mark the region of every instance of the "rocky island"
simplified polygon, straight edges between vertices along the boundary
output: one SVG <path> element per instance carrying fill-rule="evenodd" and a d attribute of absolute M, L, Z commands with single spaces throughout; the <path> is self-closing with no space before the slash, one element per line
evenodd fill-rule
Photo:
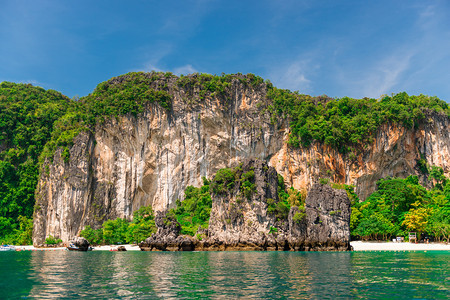
<path fill-rule="evenodd" d="M 92 93 L 75 101 L 55 92 L 23 84 L 1 83 L 0 94 L 2 102 L 0 140 L 2 188 L 0 195 L 5 208 L 0 215 L 5 234 L 24 243 L 31 239 L 35 246 L 43 245 L 50 236 L 67 242 L 87 230 L 101 230 L 105 223 L 112 226 L 101 234 L 121 231 L 111 221 L 133 222 L 133 228 L 125 239 L 141 243 L 142 249 L 179 250 L 348 250 L 350 235 L 350 205 L 354 205 L 362 224 L 371 224 L 372 216 L 386 225 L 358 235 L 383 238 L 408 229 L 400 216 L 419 208 L 412 205 L 421 199 L 407 196 L 391 209 L 395 215 L 364 213 L 365 207 L 384 207 L 375 202 L 386 198 L 383 194 L 390 184 L 384 178 L 401 178 L 395 183 L 403 188 L 438 188 L 446 200 L 450 162 L 450 110 L 447 103 L 435 97 L 408 95 L 404 93 L 372 99 L 331 98 L 326 96 L 313 97 L 276 88 L 270 82 L 252 74 L 221 75 L 195 74 L 179 77 L 170 73 L 154 72 L 148 73 L 136 72 L 115 77 L 98 85 Z M 448 215 L 435 215 L 436 228 L 447 222 Z M 25 123 L 39 125 L 27 134 L 22 133 Z M 441 209 L 446 205 L 439 194 L 435 204 Z M 117 240 L 104 236 L 96 242 L 109 243 Z M 357 204 L 367 199 L 373 204 L 362 207 Z M 447 231 L 436 231 L 436 235 L 447 236 Z M 19 102 L 24 111 L 14 110 Z M 379 198 L 369 198 L 375 191 Z M 194 208 L 200 202 L 202 210 Z"/>
<path fill-rule="evenodd" d="M 238 166 L 234 176 L 225 181 L 217 176 L 213 179 L 212 198 L 212 206 L 208 229 L 202 231 L 194 237 L 180 235 L 181 227 L 175 217 L 160 212 L 157 216 L 155 221 L 158 231 L 139 245 L 143 251 L 183 251 L 238 250 L 281 251 L 292 250 L 296 251 L 325 250 L 350 250 L 350 202 L 344 190 L 335 190 L 328 186 L 320 183 L 313 185 L 304 203 L 299 203 L 300 207 L 294 206 L 284 213 L 276 209 L 269 210 L 279 204 L 278 192 L 279 184 L 276 170 L 260 160 L 248 159 Z M 246 189 L 246 182 L 250 183 L 250 189 Z"/>

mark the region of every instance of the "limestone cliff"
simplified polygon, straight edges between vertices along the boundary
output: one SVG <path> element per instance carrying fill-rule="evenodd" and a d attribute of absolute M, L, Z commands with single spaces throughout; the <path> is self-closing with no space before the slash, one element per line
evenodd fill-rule
<path fill-rule="evenodd" d="M 429 112 L 427 120 L 414 129 L 407 130 L 396 125 L 385 124 L 376 132 L 374 142 L 366 147 L 358 156 L 350 158 L 325 145 L 317 143 L 307 148 L 292 149 L 286 143 L 289 132 L 288 120 L 282 119 L 274 122 L 267 110 L 266 85 L 247 85 L 236 79 L 232 80 L 225 96 L 211 94 L 201 98 L 197 90 L 190 94 L 167 79 L 166 83 L 173 98 L 170 112 L 155 103 L 147 105 L 143 113 L 110 118 L 88 132 L 81 133 L 74 141 L 68 162 L 62 159 L 60 150 L 56 152 L 52 162 L 48 161 L 44 167 L 37 187 L 33 242 L 40 245 L 49 234 L 67 241 L 87 225 L 98 227 L 107 219 L 119 217 L 131 218 L 133 211 L 144 205 L 152 205 L 155 211 L 163 211 L 175 204 L 176 199 L 182 198 L 184 189 L 189 185 L 200 186 L 202 176 L 209 178 L 219 169 L 233 165 L 246 158 L 253 157 L 264 160 L 286 179 L 287 184 L 299 189 L 308 188 L 321 177 L 328 177 L 335 182 L 355 185 L 358 194 L 363 200 L 374 190 L 376 179 L 387 176 L 404 176 L 418 173 L 424 183 L 427 177 L 421 174 L 417 165 L 418 160 L 423 159 L 429 164 L 443 167 L 446 174 L 450 173 L 450 122 L 447 116 Z"/>
<path fill-rule="evenodd" d="M 350 250 L 350 202 L 344 190 L 335 190 L 327 185 L 317 184 L 313 185 L 307 198 L 301 208 L 293 206 L 288 213 L 274 209 L 280 201 L 277 196 L 279 185 L 277 173 L 273 167 L 269 167 L 263 160 L 247 159 L 242 163 L 235 167 L 231 179 L 224 181 L 219 173 L 214 177 L 212 185 L 212 206 L 208 229 L 202 239 L 180 235 L 180 224 L 169 214 L 164 217 L 162 213 L 158 212 L 157 220 L 158 232 L 153 235 L 140 244 L 141 250 L 148 251 L 156 250 L 185 251 L 235 250 L 284 251 L 290 250 L 323 251 Z"/>
<path fill-rule="evenodd" d="M 375 134 L 374 142 L 365 146 L 363 151 L 357 157 L 349 157 L 326 145 L 317 143 L 306 149 L 292 149 L 285 142 L 282 148 L 270 158 L 270 165 L 275 167 L 278 172 L 285 178 L 288 183 L 296 188 L 310 187 L 313 182 L 319 178 L 330 178 L 333 182 L 349 184 L 356 186 L 356 192 L 361 200 L 365 200 L 375 189 L 377 180 L 388 176 L 405 178 L 409 175 L 418 175 L 422 184 L 430 186 L 427 175 L 421 172 L 418 162 L 422 160 L 430 166 L 438 166 L 443 168 L 446 174 L 450 174 L 450 119 L 443 114 L 429 112 L 424 122 L 414 129 L 408 129 L 395 124 L 384 124 Z"/>
<path fill-rule="evenodd" d="M 231 165 L 243 158 L 252 157 L 266 159 L 282 148 L 285 132 L 283 123 L 271 124 L 269 116 L 260 111 L 259 106 L 266 103 L 264 84 L 259 88 L 248 87 L 236 79 L 231 83 L 229 97 L 210 97 L 200 101 L 196 99 L 187 100 L 184 90 L 174 88 L 172 108 L 170 112 L 155 104 L 149 104 L 144 112 L 136 117 L 130 115 L 111 119 L 101 125 L 97 125 L 93 133 L 83 133 L 75 139 L 74 144 L 70 151 L 70 159 L 66 163 L 61 157 L 61 152 L 57 151 L 52 163 L 48 164 L 38 183 L 33 240 L 34 244 L 41 244 L 50 233 L 66 241 L 78 233 L 86 225 L 98 226 L 108 219 L 119 217 L 130 218 L 133 211 L 144 205 L 152 205 L 155 211 L 162 211 L 175 204 L 175 200 L 182 197 L 184 189 L 189 185 L 199 185 L 203 176 L 210 178 L 217 170 Z"/>
<path fill-rule="evenodd" d="M 228 190 L 224 193 L 214 193 L 214 188 L 212 196 L 213 201 L 206 240 L 199 242 L 196 249 L 203 250 L 275 250 L 279 251 L 292 250 L 316 250 L 321 251 L 350 250 L 350 202 L 344 190 L 334 190 L 329 185 L 313 184 L 304 203 L 305 209 L 293 206 L 287 215 L 283 215 L 282 211 L 269 211 L 270 206 L 277 207 L 278 199 L 277 191 L 279 184 L 276 170 L 265 162 L 260 160 L 247 159 L 237 169 L 235 177 L 239 178 L 231 190 Z M 245 175 L 250 173 L 255 176 L 250 179 L 253 190 L 246 194 L 244 179 Z"/>
<path fill-rule="evenodd" d="M 213 200 L 208 229 L 208 238 L 205 242 L 207 246 L 214 249 L 251 250 L 265 250 L 267 246 L 276 248 L 276 234 L 269 234 L 270 229 L 278 227 L 285 228 L 287 224 L 278 224 L 275 215 L 268 213 L 268 201 L 272 201 L 275 205 L 278 201 L 277 191 L 278 183 L 277 173 L 273 167 L 269 168 L 266 162 L 260 160 L 248 159 L 236 167 L 236 171 L 235 178 L 239 178 L 230 189 L 215 193 L 213 188 L 212 200 Z M 244 180 L 250 183 L 246 191 L 244 188 Z M 282 220 L 286 223 L 287 220 Z"/>
<path fill-rule="evenodd" d="M 305 236 L 305 248 L 312 250 L 323 250 L 330 249 L 349 250 L 350 236 L 350 201 L 345 191 L 333 189 L 327 185 L 315 184 L 311 188 L 305 201 L 306 219 L 307 228 Z"/>

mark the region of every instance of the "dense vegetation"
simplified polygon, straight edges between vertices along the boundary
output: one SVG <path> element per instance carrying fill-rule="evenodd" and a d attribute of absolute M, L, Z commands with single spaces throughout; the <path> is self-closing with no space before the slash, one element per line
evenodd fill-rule
<path fill-rule="evenodd" d="M 354 99 L 346 97 L 338 99 L 332 99 L 325 96 L 319 97 L 313 97 L 275 88 L 268 85 L 267 97 L 274 102 L 267 109 L 272 112 L 274 121 L 280 117 L 289 117 L 291 131 L 289 139 L 289 144 L 294 147 L 308 147 L 312 142 L 317 141 L 326 144 L 342 153 L 354 153 L 371 143 L 377 130 L 381 124 L 388 122 L 395 123 L 408 128 L 412 128 L 425 120 L 428 111 L 435 111 L 444 113 L 450 116 L 450 108 L 447 103 L 437 98 L 422 95 L 416 96 L 410 96 L 405 92 L 390 96 L 385 96 L 378 100 L 374 99 Z"/>
<path fill-rule="evenodd" d="M 87 130 L 111 117 L 128 114 L 136 115 L 142 112 L 147 103 L 157 103 L 169 112 L 172 107 L 173 93 L 181 90 L 180 95 L 189 104 L 216 97 L 226 102 L 232 98 L 238 85 L 266 94 L 267 100 L 259 104 L 260 112 L 274 124 L 281 119 L 288 119 L 291 129 L 289 144 L 293 147 L 307 147 L 315 141 L 326 144 L 342 153 L 349 153 L 350 159 L 359 151 L 372 142 L 374 135 L 382 123 L 391 122 L 410 128 L 416 126 L 426 118 L 427 112 L 431 110 L 444 113 L 450 116 L 450 109 L 447 103 L 437 98 L 421 95 L 412 97 L 403 92 L 392 96 L 385 96 L 380 99 L 354 99 L 346 97 L 338 99 L 334 99 L 324 96 L 314 97 L 276 88 L 270 82 L 252 74 L 224 74 L 220 76 L 207 74 L 198 74 L 176 77 L 171 73 L 153 72 L 149 73 L 133 72 L 113 78 L 98 85 L 92 93 L 70 106 L 68 111 L 57 123 L 51 140 L 46 147 L 43 157 L 51 158 L 57 146 L 63 148 L 63 157 L 68 159 L 70 147 L 75 136 L 82 130 Z"/>
<path fill-rule="evenodd" d="M 353 237 L 370 240 L 384 240 L 399 236 L 407 236 L 409 232 L 418 232 L 418 238 L 422 234 L 426 234 L 438 240 L 450 240 L 450 180 L 444 176 L 442 168 L 432 167 L 429 176 L 435 180 L 434 189 L 428 190 L 419 184 L 417 176 L 410 176 L 405 179 L 395 178 L 387 178 L 377 181 L 377 191 L 371 194 L 365 202 L 356 201 L 353 202 L 351 218 L 351 232 Z"/>
<path fill-rule="evenodd" d="M 81 236 L 85 237 L 91 245 L 112 244 L 138 243 L 143 241 L 153 233 L 156 232 L 156 228 L 153 210 L 149 207 L 144 206 L 133 213 L 133 219 L 131 222 L 125 219 L 119 218 L 112 220 L 105 221 L 102 226 L 102 228 L 94 229 L 88 226 L 83 230 L 81 232 Z"/>
<path fill-rule="evenodd" d="M 367 145 L 371 143 L 378 128 L 387 121 L 410 129 L 426 121 L 431 111 L 450 116 L 450 109 L 447 103 L 435 97 L 420 96 L 410 96 L 404 93 L 373 99 L 330 98 L 325 96 L 313 97 L 276 88 L 270 82 L 252 74 L 224 74 L 220 75 L 196 74 L 178 77 L 170 73 L 154 72 L 149 73 L 133 72 L 113 78 L 98 85 L 92 93 L 74 101 L 55 91 L 47 90 L 27 84 L 17 84 L 6 82 L 0 83 L 0 242 L 22 244 L 31 242 L 32 218 L 34 203 L 34 194 L 39 174 L 47 169 L 39 168 L 46 159 L 52 160 L 55 150 L 61 148 L 63 158 L 68 162 L 74 138 L 82 131 L 93 130 L 95 125 L 121 115 L 136 115 L 143 112 L 148 103 L 156 103 L 166 111 L 171 111 L 174 92 L 178 94 L 188 105 L 214 98 L 230 103 L 238 88 L 250 89 L 267 98 L 258 104 L 259 113 L 273 124 L 287 119 L 291 130 L 288 143 L 293 147 L 306 147 L 315 142 L 321 142 L 347 155 L 350 160 Z M 193 234 L 194 228 L 205 227 L 208 203 L 205 187 L 186 190 L 186 204 L 181 204 L 174 210 L 186 234 Z M 297 191 L 281 189 L 279 202 L 269 201 L 269 210 L 282 220 L 291 205 L 299 205 L 292 199 L 300 197 Z M 406 225 L 411 215 L 401 215 L 396 211 L 391 219 L 398 226 L 394 228 L 389 227 L 389 234 L 394 235 L 408 229 Z M 209 189 L 222 189 L 234 186 L 236 180 L 229 171 L 223 171 L 223 180 L 209 183 Z M 244 197 L 250 197 L 253 190 L 251 171 L 242 178 L 241 191 Z M 356 237 L 380 238 L 379 234 L 362 229 L 366 221 L 362 218 L 359 227 L 354 227 Z M 424 173 L 428 172 L 424 159 L 417 162 Z M 424 209 L 416 208 L 416 213 L 425 213 Z M 362 214 L 365 208 L 354 206 Z M 429 215 L 439 219 L 427 209 Z M 440 191 L 446 196 L 444 186 Z M 438 193 L 436 188 L 430 193 Z M 407 184 L 399 188 L 408 188 Z"/>
<path fill-rule="evenodd" d="M 62 155 L 65 160 L 69 160 L 69 148 L 73 145 L 73 140 L 81 131 L 92 130 L 96 124 L 104 122 L 107 118 L 116 117 L 127 114 L 136 115 L 144 111 L 144 107 L 149 103 L 157 103 L 166 110 L 170 111 L 172 104 L 172 96 L 169 92 L 168 83 L 174 75 L 166 73 L 158 72 L 147 73 L 139 72 L 132 72 L 109 80 L 99 84 L 93 92 L 87 96 L 81 98 L 70 106 L 64 115 L 56 123 L 51 139 L 47 144 L 41 156 L 41 162 L 45 159 L 52 159 L 54 152 L 58 147 L 63 149 Z"/>
<path fill-rule="evenodd" d="M 80 99 L 80 102 L 84 104 L 86 108 L 88 116 L 88 124 L 94 124 L 101 117 L 115 116 L 124 115 L 130 113 L 134 115 L 143 112 L 146 103 L 157 103 L 167 110 L 171 110 L 172 100 L 172 96 L 168 93 L 169 89 L 167 82 L 173 76 L 162 73 L 152 73 L 134 72 L 120 76 L 99 84 L 92 94 Z"/>
<path fill-rule="evenodd" d="M 30 244 L 32 231 L 32 217 L 35 200 L 34 195 L 39 175 L 38 158 L 46 143 L 50 140 L 54 122 L 64 114 L 70 104 L 70 100 L 58 92 L 44 89 L 27 84 L 16 84 L 3 81 L 0 85 L 0 242 L 15 244 Z"/>
<path fill-rule="evenodd" d="M 278 174 L 278 203 L 272 199 L 267 199 L 268 203 L 268 207 L 267 210 L 268 214 L 274 214 L 277 220 L 286 220 L 288 216 L 290 209 L 295 206 L 299 208 L 298 212 L 294 216 L 294 220 L 300 222 L 306 216 L 305 212 L 305 208 L 306 190 L 297 190 L 292 187 L 286 189 L 284 178 Z"/>
<path fill-rule="evenodd" d="M 223 100 L 230 100 L 233 92 L 233 83 L 240 84 L 240 85 L 254 89 L 264 89 L 265 87 L 264 81 L 261 77 L 250 74 L 244 75 L 240 73 L 235 74 L 222 74 L 222 76 L 206 74 L 195 74 L 187 76 L 180 75 L 177 81 L 177 86 L 183 89 L 190 99 L 184 99 L 188 101 L 195 101 L 196 98 L 201 101 L 208 97 L 212 98 L 217 97 Z"/>
<path fill-rule="evenodd" d="M 256 191 L 256 186 L 254 182 L 254 172 L 252 169 L 246 172 L 243 171 L 241 163 L 234 168 L 226 168 L 218 170 L 213 179 L 210 181 L 203 177 L 203 185 L 199 188 L 188 186 L 185 191 L 185 198 L 182 202 L 178 200 L 175 208 L 168 213 L 175 216 L 181 227 L 181 233 L 188 235 L 193 236 L 197 233 L 199 229 L 207 229 L 210 217 L 211 209 L 212 205 L 211 194 L 226 195 L 230 193 L 235 187 L 238 187 L 238 193 L 236 199 L 237 206 L 246 200 L 250 201 L 252 196 Z M 306 191 L 298 191 L 293 188 L 286 189 L 283 177 L 279 174 L 278 179 L 278 201 L 271 199 L 267 199 L 268 203 L 268 214 L 275 216 L 277 220 L 286 220 L 291 207 L 294 206 L 299 206 L 299 211 L 295 217 L 300 221 L 304 216 L 304 203 L 306 195 Z"/>
<path fill-rule="evenodd" d="M 188 186 L 185 191 L 185 198 L 182 202 L 177 200 L 175 209 L 172 209 L 169 213 L 174 215 L 181 226 L 181 234 L 185 234 L 193 237 L 199 228 L 207 229 L 211 211 L 212 203 L 210 192 L 210 182 L 203 176 L 203 185 L 199 188 Z"/>

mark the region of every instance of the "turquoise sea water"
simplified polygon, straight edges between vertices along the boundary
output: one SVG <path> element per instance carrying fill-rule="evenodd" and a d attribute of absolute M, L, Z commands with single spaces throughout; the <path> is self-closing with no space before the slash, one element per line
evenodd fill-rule
<path fill-rule="evenodd" d="M 51 251 L 0 252 L 0 299 L 19 298 L 109 298 L 149 299 L 192 298 L 230 299 L 243 298 L 260 299 L 264 298 L 321 299 L 353 298 L 414 299 L 448 299 L 450 295 L 450 252 L 291 252 L 141 252 L 137 251 L 121 252 L 104 252 L 100 251 L 86 252 Z"/>

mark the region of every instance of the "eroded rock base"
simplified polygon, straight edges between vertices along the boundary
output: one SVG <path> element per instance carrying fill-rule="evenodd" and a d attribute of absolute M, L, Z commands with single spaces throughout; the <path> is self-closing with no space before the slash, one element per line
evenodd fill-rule
<path fill-rule="evenodd" d="M 345 190 L 334 189 L 327 185 L 315 184 L 310 190 L 303 207 L 291 207 L 289 213 L 283 217 L 269 209 L 279 202 L 277 190 L 278 186 L 278 174 L 274 168 L 268 166 L 266 162 L 256 159 L 247 159 L 236 167 L 233 174 L 234 183 L 225 182 L 230 188 L 216 193 L 212 190 L 212 205 L 208 231 L 203 232 L 204 239 L 181 235 L 181 226 L 174 217 L 161 212 L 156 215 L 155 222 L 158 228 L 157 232 L 140 244 L 141 250 L 146 251 L 345 251 L 350 250 L 350 201 Z M 243 193 L 244 179 L 248 181 L 246 186 L 252 186 L 252 193 Z"/>

